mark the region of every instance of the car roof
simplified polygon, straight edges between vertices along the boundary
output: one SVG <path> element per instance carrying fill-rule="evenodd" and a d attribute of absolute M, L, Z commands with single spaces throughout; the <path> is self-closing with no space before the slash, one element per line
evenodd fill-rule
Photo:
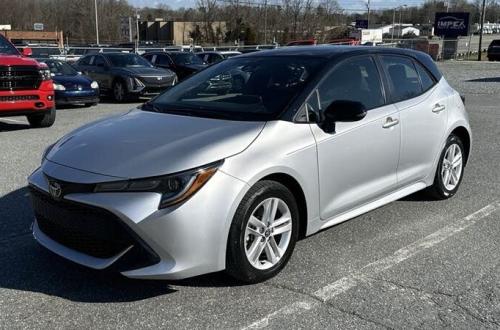
<path fill-rule="evenodd" d="M 415 59 L 427 68 L 435 77 L 438 80 L 443 76 L 432 59 L 429 55 L 423 52 L 409 49 L 380 47 L 343 46 L 337 45 L 318 45 L 316 46 L 290 46 L 268 50 L 264 50 L 257 52 L 245 53 L 237 57 L 239 58 L 262 57 L 297 56 L 300 57 L 311 57 L 329 59 L 334 59 L 341 56 L 348 57 L 357 55 L 372 54 L 402 55 L 411 57 Z"/>

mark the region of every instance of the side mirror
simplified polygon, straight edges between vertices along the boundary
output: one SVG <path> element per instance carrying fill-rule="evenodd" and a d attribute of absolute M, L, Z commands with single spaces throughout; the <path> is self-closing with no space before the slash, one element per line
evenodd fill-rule
<path fill-rule="evenodd" d="M 319 125 L 325 132 L 330 133 L 335 133 L 335 122 L 353 122 L 358 121 L 364 118 L 367 113 L 365 108 L 363 104 L 359 102 L 344 100 L 339 100 L 331 103 L 321 114 Z"/>
<path fill-rule="evenodd" d="M 32 56 L 33 53 L 31 48 L 27 47 L 25 48 L 23 48 L 22 51 L 22 55 L 27 57 Z"/>

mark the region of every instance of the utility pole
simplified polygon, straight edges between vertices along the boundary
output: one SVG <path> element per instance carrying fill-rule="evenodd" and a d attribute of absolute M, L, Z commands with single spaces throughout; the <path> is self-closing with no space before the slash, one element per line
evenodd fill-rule
<path fill-rule="evenodd" d="M 396 8 L 393 8 L 393 13 L 392 28 L 391 42 L 393 42 L 394 38 L 395 22 L 395 14 Z"/>
<path fill-rule="evenodd" d="M 136 54 L 139 46 L 139 23 L 140 15 L 138 14 L 138 10 L 136 7 L 135 11 L 136 21 L 136 32 L 135 49 Z"/>
<path fill-rule="evenodd" d="M 480 26 L 479 46 L 478 49 L 478 61 L 481 61 L 482 55 L 482 45 L 483 31 L 484 25 L 485 7 L 485 0 L 483 0 L 482 5 L 481 13 L 480 18 L 481 19 Z"/>
<path fill-rule="evenodd" d="M 267 0 L 265 0 L 264 5 L 265 9 L 264 18 L 264 44 L 267 44 Z"/>
<path fill-rule="evenodd" d="M 98 18 L 97 1 L 98 0 L 94 0 L 95 10 L 95 17 L 96 33 L 96 42 L 98 46 L 99 44 L 99 35 Z"/>
<path fill-rule="evenodd" d="M 401 27 L 402 21 L 401 22 L 402 17 L 402 8 L 404 8 L 407 6 L 405 5 L 401 5 L 399 8 L 399 19 L 398 36 L 400 40 L 402 36 L 402 25 Z"/>
<path fill-rule="evenodd" d="M 367 0 L 367 5 L 366 3 L 367 9 L 367 27 L 369 30 L 370 26 L 370 0 Z"/>

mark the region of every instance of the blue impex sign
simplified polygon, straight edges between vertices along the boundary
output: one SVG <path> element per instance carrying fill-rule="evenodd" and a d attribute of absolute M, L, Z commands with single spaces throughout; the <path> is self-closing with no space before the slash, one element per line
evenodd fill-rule
<path fill-rule="evenodd" d="M 465 12 L 439 12 L 435 14 L 434 35 L 448 37 L 467 36 L 469 31 L 469 13 Z"/>
<path fill-rule="evenodd" d="M 364 29 L 368 29 L 368 20 L 362 19 L 357 19 L 355 23 L 355 28 Z"/>

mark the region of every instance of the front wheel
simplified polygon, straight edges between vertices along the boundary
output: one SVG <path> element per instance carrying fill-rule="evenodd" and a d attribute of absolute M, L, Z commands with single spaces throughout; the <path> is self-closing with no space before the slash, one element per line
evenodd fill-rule
<path fill-rule="evenodd" d="M 251 188 L 243 199 L 237 210 L 230 230 L 227 251 L 227 271 L 231 276 L 248 283 L 254 283 L 263 281 L 276 275 L 287 263 L 292 253 L 298 237 L 299 213 L 295 198 L 291 192 L 283 185 L 274 181 L 261 181 Z"/>
<path fill-rule="evenodd" d="M 433 185 L 428 188 L 427 191 L 431 196 L 437 199 L 447 199 L 455 195 L 462 181 L 465 163 L 465 150 L 462 141 L 455 135 L 450 135 L 447 140 L 446 144 L 440 156 L 440 158 L 436 172 Z"/>
<path fill-rule="evenodd" d="M 49 127 L 53 125 L 55 121 L 56 116 L 56 112 L 55 108 L 51 108 L 50 110 L 42 114 L 35 114 L 29 115 L 28 114 L 27 119 L 31 127 L 36 128 L 40 128 Z"/>
<path fill-rule="evenodd" d="M 113 87 L 113 97 L 116 102 L 125 102 L 127 99 L 127 88 L 123 82 L 119 80 L 118 80 L 114 82 Z"/>

